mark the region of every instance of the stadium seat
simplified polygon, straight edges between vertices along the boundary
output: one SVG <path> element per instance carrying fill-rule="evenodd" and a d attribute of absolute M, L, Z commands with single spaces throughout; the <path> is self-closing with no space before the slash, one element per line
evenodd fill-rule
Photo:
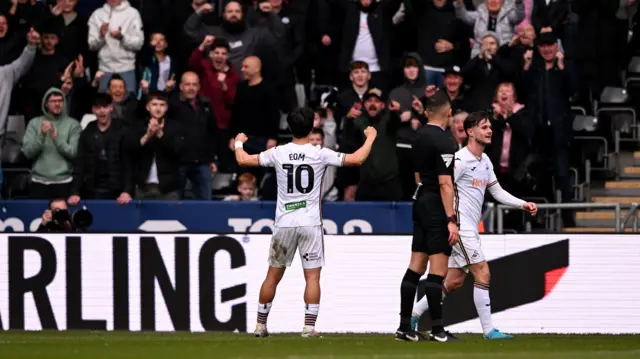
<path fill-rule="evenodd" d="M 573 130 L 576 132 L 593 132 L 597 130 L 598 124 L 598 118 L 594 116 L 576 115 L 573 122 Z"/>
<path fill-rule="evenodd" d="M 26 126 L 24 116 L 8 116 L 4 141 L 2 145 L 2 163 L 11 164 L 18 162 L 20 156 L 21 148 Z"/>
<path fill-rule="evenodd" d="M 629 95 L 625 88 L 607 87 L 602 92 L 600 98 L 600 102 L 596 111 L 596 115 L 600 121 L 609 121 L 611 124 L 611 134 L 618 130 L 623 135 L 628 135 L 621 140 L 630 140 L 627 138 L 631 136 L 631 140 L 636 140 L 636 136 L 637 120 L 636 111 L 629 102 Z"/>
<path fill-rule="evenodd" d="M 625 81 L 625 89 L 628 88 L 631 83 L 636 82 L 640 82 L 640 57 L 638 56 L 634 56 L 630 61 L 627 70 L 627 75 Z"/>

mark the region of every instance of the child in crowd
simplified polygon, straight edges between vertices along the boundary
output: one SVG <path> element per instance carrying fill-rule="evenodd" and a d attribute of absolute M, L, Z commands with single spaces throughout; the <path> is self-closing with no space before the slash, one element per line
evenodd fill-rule
<path fill-rule="evenodd" d="M 256 195 L 257 183 L 257 179 L 253 174 L 249 173 L 245 173 L 238 177 L 238 183 L 237 190 L 239 193 L 239 195 L 230 195 L 224 198 L 224 201 L 256 201 L 259 199 Z"/>

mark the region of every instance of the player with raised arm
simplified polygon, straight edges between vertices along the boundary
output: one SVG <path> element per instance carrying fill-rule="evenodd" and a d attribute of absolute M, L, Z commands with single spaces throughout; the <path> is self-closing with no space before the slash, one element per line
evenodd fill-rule
<path fill-rule="evenodd" d="M 305 307 L 305 319 L 301 337 L 315 337 L 320 335 L 314 329 L 319 310 L 320 296 L 320 274 L 324 261 L 324 249 L 321 207 L 322 180 L 327 166 L 360 166 L 367 159 L 377 133 L 373 127 L 367 127 L 364 131 L 366 140 L 362 147 L 352 154 L 346 154 L 311 145 L 308 137 L 313 127 L 314 111 L 308 108 L 298 108 L 288 115 L 287 122 L 294 137 L 291 143 L 273 148 L 256 155 L 249 155 L 242 148 L 247 138 L 243 133 L 237 135 L 235 145 L 235 155 L 239 166 L 250 166 L 275 167 L 277 177 L 278 191 L 274 233 L 271 240 L 268 258 L 269 266 L 266 277 L 260 289 L 256 329 L 254 333 L 256 337 L 265 337 L 269 335 L 267 329 L 267 318 L 270 311 L 277 287 L 284 274 L 286 267 L 291 265 L 297 249 L 299 250 L 306 284 L 304 295 Z"/>
<path fill-rule="evenodd" d="M 490 299 L 489 294 L 490 272 L 482 250 L 478 229 L 486 188 L 495 199 L 503 204 L 523 209 L 533 215 L 537 214 L 537 207 L 535 203 L 525 201 L 517 198 L 507 192 L 501 187 L 496 178 L 493 166 L 489 158 L 484 152 L 485 147 L 491 143 L 492 131 L 488 113 L 483 112 L 476 112 L 469 115 L 464 122 L 464 130 L 468 137 L 468 145 L 455 153 L 454 180 L 454 209 L 459 220 L 460 236 L 459 242 L 453 246 L 452 254 L 449 259 L 449 267 L 445 280 L 442 294 L 443 298 L 461 287 L 469 270 L 474 275 L 474 301 L 483 331 L 484 339 L 511 339 L 512 336 L 501 332 L 492 325 Z M 417 331 L 420 316 L 430 307 L 426 297 L 420 300 L 414 307 L 412 317 L 412 329 Z"/>

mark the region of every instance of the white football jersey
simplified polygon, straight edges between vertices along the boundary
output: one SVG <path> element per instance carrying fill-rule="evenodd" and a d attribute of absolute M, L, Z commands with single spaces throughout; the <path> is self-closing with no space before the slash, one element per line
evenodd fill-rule
<path fill-rule="evenodd" d="M 344 164 L 345 154 L 333 151 L 329 149 L 314 146 L 310 144 L 300 145 L 290 143 L 282 146 L 278 146 L 263 152 L 259 156 L 259 162 L 261 167 L 275 167 L 278 190 L 277 204 L 275 222 L 275 227 L 290 227 L 317 226 L 322 224 L 321 207 L 322 182 L 327 166 L 340 166 Z"/>
<path fill-rule="evenodd" d="M 496 184 L 497 180 L 492 163 L 484 152 L 480 158 L 476 157 L 466 146 L 455 153 L 454 178 L 454 212 L 458 218 L 461 231 L 466 230 L 470 230 L 477 231 L 481 217 L 486 188 Z"/>

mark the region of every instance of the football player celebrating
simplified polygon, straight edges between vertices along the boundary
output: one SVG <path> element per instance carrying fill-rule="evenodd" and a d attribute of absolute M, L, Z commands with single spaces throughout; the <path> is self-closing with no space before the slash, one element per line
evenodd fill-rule
<path fill-rule="evenodd" d="M 298 249 L 300 254 L 306 285 L 304 293 L 305 309 L 305 319 L 301 337 L 318 337 L 315 326 L 319 311 L 320 291 L 320 271 L 325 262 L 321 207 L 322 179 L 328 166 L 360 166 L 368 157 L 377 133 L 374 127 L 367 127 L 364 131 L 366 139 L 362 147 L 352 154 L 345 154 L 310 144 L 309 136 L 313 129 L 314 111 L 308 108 L 298 108 L 288 115 L 287 122 L 294 137 L 291 143 L 266 150 L 258 155 L 250 155 L 242 149 L 247 137 L 243 133 L 237 134 L 235 145 L 236 160 L 240 166 L 251 166 L 274 167 L 276 172 L 278 191 L 274 232 L 271 241 L 268 257 L 269 266 L 266 277 L 260 289 L 256 328 L 254 333 L 256 337 L 268 337 L 267 320 L 277 287 L 284 274 L 286 267 L 290 266 Z"/>
<path fill-rule="evenodd" d="M 490 271 L 482 250 L 478 230 L 486 188 L 499 203 L 523 209 L 533 215 L 537 213 L 536 204 L 519 199 L 506 192 L 497 181 L 492 163 L 484 151 L 485 147 L 491 143 L 492 131 L 488 113 L 476 112 L 469 115 L 464 122 L 464 129 L 468 137 L 468 145 L 455 153 L 454 180 L 454 211 L 459 221 L 460 239 L 453 247 L 443 288 L 443 299 L 450 293 L 458 289 L 463 285 L 466 275 L 470 270 L 474 277 L 474 301 L 485 339 L 511 339 L 512 336 L 501 332 L 492 325 L 489 291 L 490 284 Z M 420 316 L 428 309 L 428 302 L 425 295 L 414 307 L 412 315 L 412 329 L 417 331 Z"/>

